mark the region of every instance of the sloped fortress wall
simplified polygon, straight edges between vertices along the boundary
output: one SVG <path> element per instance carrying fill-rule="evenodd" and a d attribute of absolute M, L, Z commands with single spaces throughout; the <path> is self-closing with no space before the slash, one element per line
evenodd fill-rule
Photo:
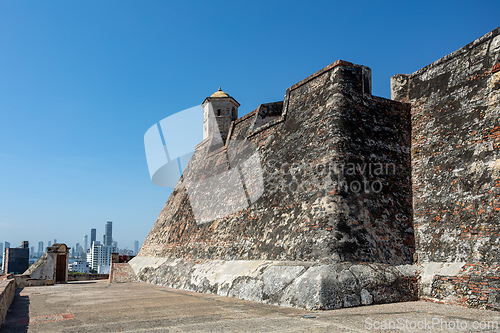
<path fill-rule="evenodd" d="M 319 260 L 376 262 L 395 264 L 412 263 L 413 233 L 411 215 L 409 108 L 403 104 L 372 96 L 370 92 L 370 70 L 365 67 L 339 61 L 287 90 L 281 116 L 270 123 L 256 128 L 255 123 L 261 117 L 254 111 L 234 123 L 225 147 L 216 151 L 210 151 L 210 141 L 206 140 L 199 145 L 188 166 L 146 240 L 139 255 L 178 258 L 241 260 Z M 239 177 L 245 180 L 249 202 L 240 202 L 238 198 L 225 190 L 238 182 Z M 213 210 L 222 202 L 225 208 L 234 206 L 234 213 L 224 216 Z M 206 179 L 217 179 L 216 186 L 207 187 Z M 258 172 L 262 177 L 262 182 L 255 181 Z M 241 174 L 234 172 L 239 166 Z M 210 216 L 218 217 L 210 222 Z"/>
<path fill-rule="evenodd" d="M 500 309 L 500 153 L 500 27 L 451 54 L 410 75 L 396 75 L 391 80 L 393 99 L 411 104 L 413 205 L 418 261 L 423 266 L 421 295 L 435 300 L 489 308 Z"/>
<path fill-rule="evenodd" d="M 414 244 L 411 203 L 410 156 L 410 105 L 377 97 L 371 95 L 371 72 L 368 67 L 337 61 L 288 89 L 284 101 L 260 105 L 257 109 L 232 123 L 224 147 L 217 146 L 208 138 L 198 145 L 188 166 L 160 214 L 138 255 L 130 263 L 139 279 L 184 289 L 209 292 L 284 305 L 314 308 L 331 308 L 414 299 L 416 295 L 414 271 L 408 264 L 412 263 Z"/>

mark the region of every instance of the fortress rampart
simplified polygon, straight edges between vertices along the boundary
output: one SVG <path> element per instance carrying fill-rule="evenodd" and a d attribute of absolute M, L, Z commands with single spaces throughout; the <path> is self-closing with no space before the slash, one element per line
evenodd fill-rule
<path fill-rule="evenodd" d="M 500 310 L 498 221 L 500 212 L 499 103 L 500 71 L 496 70 L 500 48 L 500 27 L 457 51 L 410 75 L 396 75 L 391 79 L 392 101 L 371 95 L 371 73 L 370 68 L 339 60 L 287 89 L 283 101 L 261 105 L 255 110 L 232 122 L 223 142 L 216 143 L 208 137 L 196 147 L 194 155 L 155 223 L 139 254 L 130 264 L 139 280 L 196 291 L 209 292 L 280 305 L 325 309 L 425 298 L 438 301 Z"/>

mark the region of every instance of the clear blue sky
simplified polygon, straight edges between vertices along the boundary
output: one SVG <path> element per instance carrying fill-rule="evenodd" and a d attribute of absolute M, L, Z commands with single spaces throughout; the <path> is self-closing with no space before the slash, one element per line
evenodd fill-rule
<path fill-rule="evenodd" d="M 19 246 L 24 239 L 36 247 L 39 241 L 58 240 L 73 246 L 95 226 L 101 241 L 105 221 L 114 221 L 114 238 L 121 247 L 133 248 L 133 240 L 144 241 L 170 193 L 170 189 L 155 186 L 150 181 L 143 145 L 144 134 L 149 127 L 169 115 L 200 103 L 220 86 L 241 103 L 240 116 L 253 110 L 261 103 L 281 100 L 288 87 L 338 59 L 372 67 L 373 94 L 390 98 L 389 78 L 395 74 L 412 72 L 463 46 L 499 26 L 500 1 L 440 1 L 408 3 L 404 1 L 381 2 L 287 1 L 123 1 L 3 1 L 0 5 L 0 242 L 10 241 L 12 246 Z"/>

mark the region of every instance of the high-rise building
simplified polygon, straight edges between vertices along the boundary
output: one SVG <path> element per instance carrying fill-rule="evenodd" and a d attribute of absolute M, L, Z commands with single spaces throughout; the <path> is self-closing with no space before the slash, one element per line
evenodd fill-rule
<path fill-rule="evenodd" d="M 52 246 L 51 245 L 51 241 L 48 241 L 48 247 Z"/>
<path fill-rule="evenodd" d="M 52 244 L 56 244 L 57 243 L 57 239 L 54 239 L 54 243 Z"/>
<path fill-rule="evenodd" d="M 83 247 L 84 253 L 87 253 L 88 247 L 88 235 L 85 235 L 83 238 Z"/>
<path fill-rule="evenodd" d="M 113 246 L 103 245 L 98 242 L 95 242 L 87 255 L 87 261 L 90 263 L 90 267 L 95 270 L 99 273 L 104 274 L 109 274 L 111 261 L 111 253 L 117 250 Z"/>
<path fill-rule="evenodd" d="M 4 258 L 3 257 L 3 244 L 4 243 L 0 242 L 0 259 Z"/>
<path fill-rule="evenodd" d="M 35 248 L 33 245 L 31 248 L 30 246 L 30 257 L 36 257 Z"/>
<path fill-rule="evenodd" d="M 107 221 L 105 226 L 104 245 L 106 245 L 111 246 L 113 241 L 112 236 L 112 221 Z"/>
<path fill-rule="evenodd" d="M 134 254 L 137 255 L 139 251 L 139 244 L 138 240 L 135 240 L 134 243 Z"/>
<path fill-rule="evenodd" d="M 10 247 L 10 242 L 5 241 L 7 242 L 4 243 L 4 247 L 6 248 Z"/>
<path fill-rule="evenodd" d="M 45 251 L 44 250 L 43 241 L 40 241 L 38 244 L 38 256 L 42 256 L 43 255 Z"/>
<path fill-rule="evenodd" d="M 89 248 L 92 248 L 93 244 L 96 240 L 96 230 L 97 229 L 93 228 L 91 230 L 91 237 L 90 241 Z"/>

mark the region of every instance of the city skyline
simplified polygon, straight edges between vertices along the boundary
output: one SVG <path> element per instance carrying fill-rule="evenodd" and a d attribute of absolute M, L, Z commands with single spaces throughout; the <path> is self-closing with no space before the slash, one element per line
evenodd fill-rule
<path fill-rule="evenodd" d="M 13 243 L 6 240 L 0 241 L 0 253 L 4 247 L 23 247 L 24 243 L 28 242 L 30 250 L 30 257 L 39 257 L 44 253 L 48 247 L 58 242 L 56 237 L 55 239 L 47 241 L 41 240 L 34 242 L 28 240 L 24 240 L 17 246 Z M 133 240 L 133 246 L 129 247 L 127 246 L 121 247 L 117 246 L 117 241 L 113 240 L 112 235 L 112 221 L 107 221 L 104 227 L 103 242 L 97 241 L 97 243 L 103 245 L 114 246 L 121 250 L 127 250 L 131 251 L 136 255 L 140 249 L 139 243 L 140 244 L 144 243 L 137 240 Z M 88 234 L 86 234 L 81 237 L 84 241 L 81 246 L 79 242 L 73 244 L 62 241 L 76 253 L 77 253 L 80 247 L 83 253 L 87 253 L 87 250 L 92 247 L 92 241 L 89 245 L 85 243 L 88 238 Z M 92 235 L 96 241 L 97 239 L 97 228 L 90 228 L 91 240 L 92 240 Z M 4 244 L 8 244 L 10 246 L 4 246 Z M 34 247 L 36 243 L 38 247 Z"/>
<path fill-rule="evenodd" d="M 45 242 L 43 241 L 37 241 L 37 248 L 29 241 L 27 241 L 29 245 L 30 253 L 30 258 L 37 258 L 44 254 L 49 246 L 44 246 Z M 119 250 L 126 250 L 136 255 L 140 251 L 140 247 L 143 244 L 137 240 L 135 240 L 133 248 L 125 247 L 121 247 L 114 245 L 118 242 L 115 241 L 113 245 Z M 2 241 L 4 242 L 0 242 L 0 262 L 2 259 L 3 252 L 6 247 L 19 248 L 23 248 L 23 242 L 18 246 L 16 246 L 7 241 Z M 63 243 L 73 250 L 74 250 L 76 246 L 80 245 L 83 250 L 83 247 L 78 243 L 72 245 L 68 243 Z M 99 245 L 103 245 L 102 242 L 98 242 Z M 3 245 L 8 243 L 8 246 Z M 76 252 L 74 257 L 77 257 Z M 52 246 L 54 244 L 50 242 Z M 90 249 L 91 247 L 87 248 Z"/>
<path fill-rule="evenodd" d="M 108 220 L 103 223 L 102 233 L 98 233 L 99 227 L 93 227 L 88 230 L 91 232 L 82 231 L 83 233 L 81 237 L 75 236 L 71 236 L 71 242 L 65 242 L 62 240 L 58 241 L 58 237 L 54 238 L 49 237 L 48 239 L 27 239 L 22 237 L 16 237 L 16 242 L 9 239 L 0 240 L 0 242 L 6 243 L 6 241 L 12 243 L 11 247 L 21 247 L 23 241 L 28 241 L 30 246 L 35 246 L 36 251 L 38 254 L 38 247 L 40 242 L 43 242 L 45 251 L 47 247 L 52 245 L 57 242 L 61 242 L 65 243 L 69 247 L 74 247 L 76 243 L 81 243 L 83 248 L 84 242 L 80 241 L 87 235 L 88 242 L 87 249 L 91 247 L 92 241 L 93 230 L 95 230 L 95 238 L 94 240 L 98 241 L 103 245 L 105 241 L 106 229 L 106 225 L 112 220 Z M 141 245 L 145 241 L 143 240 L 132 239 L 129 243 L 125 242 L 119 242 L 120 245 L 119 248 L 122 249 L 134 250 L 135 246 L 135 242 L 138 241 Z M 111 242 L 115 241 L 111 234 Z M 17 238 L 20 240 L 17 242 Z M 17 245 L 15 244 L 20 243 Z"/>

